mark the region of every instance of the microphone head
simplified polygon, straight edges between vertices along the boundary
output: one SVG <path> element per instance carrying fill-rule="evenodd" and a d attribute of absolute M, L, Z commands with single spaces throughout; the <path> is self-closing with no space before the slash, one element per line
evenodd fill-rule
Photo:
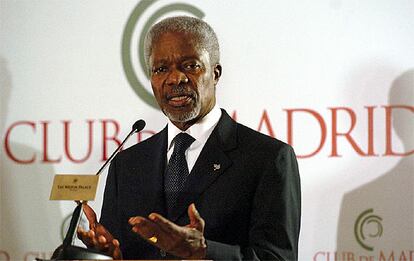
<path fill-rule="evenodd" d="M 140 119 L 141 120 L 138 120 L 133 124 L 132 129 L 134 132 L 138 132 L 142 130 L 142 128 L 143 130 L 146 124 L 144 120 Z"/>

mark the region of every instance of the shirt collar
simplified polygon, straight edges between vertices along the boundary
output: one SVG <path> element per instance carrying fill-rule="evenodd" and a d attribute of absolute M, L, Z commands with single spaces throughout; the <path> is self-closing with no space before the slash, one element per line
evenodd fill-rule
<path fill-rule="evenodd" d="M 217 103 L 210 112 L 199 121 L 191 126 L 184 132 L 192 136 L 196 141 L 189 147 L 204 145 L 214 128 L 217 124 L 221 116 L 221 111 Z M 168 145 L 167 152 L 172 148 L 172 142 L 175 136 L 183 131 L 179 129 L 168 119 Z"/>

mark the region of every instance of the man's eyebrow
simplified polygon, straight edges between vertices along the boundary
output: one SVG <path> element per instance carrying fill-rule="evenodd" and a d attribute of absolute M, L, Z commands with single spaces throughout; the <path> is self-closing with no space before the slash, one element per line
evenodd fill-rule
<path fill-rule="evenodd" d="M 199 60 L 197 56 L 184 56 L 180 59 L 183 60 Z"/>
<path fill-rule="evenodd" d="M 169 62 L 165 59 L 161 59 L 159 60 L 153 61 L 153 64 L 165 64 Z"/>
<path fill-rule="evenodd" d="M 182 58 L 181 56 L 179 61 L 180 63 L 188 61 L 196 61 L 200 63 L 201 63 L 201 60 L 196 56 L 183 56 Z M 170 60 L 165 58 L 161 58 L 161 59 L 153 61 L 153 65 L 167 64 L 170 63 Z"/>
<path fill-rule="evenodd" d="M 181 62 L 184 62 L 195 61 L 199 63 L 203 63 L 202 62 L 198 57 L 194 56 L 189 56 L 185 57 L 182 57 Z"/>

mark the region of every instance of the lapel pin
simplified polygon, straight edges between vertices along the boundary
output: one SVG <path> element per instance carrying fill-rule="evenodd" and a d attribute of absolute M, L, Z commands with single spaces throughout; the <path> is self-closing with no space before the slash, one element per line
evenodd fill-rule
<path fill-rule="evenodd" d="M 215 172 L 216 171 L 220 169 L 221 167 L 221 165 L 219 164 L 213 164 L 213 168 Z"/>

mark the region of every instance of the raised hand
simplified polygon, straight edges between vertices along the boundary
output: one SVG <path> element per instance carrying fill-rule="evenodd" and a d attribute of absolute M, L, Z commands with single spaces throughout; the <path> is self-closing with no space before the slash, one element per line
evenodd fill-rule
<path fill-rule="evenodd" d="M 201 218 L 193 203 L 188 208 L 188 215 L 190 220 L 190 224 L 183 226 L 179 226 L 160 215 L 156 213 L 152 213 L 146 218 L 139 216 L 133 217 L 129 219 L 129 222 L 132 226 L 132 231 L 133 231 L 152 244 L 165 251 L 175 256 L 188 259 L 201 259 L 205 258 L 207 247 L 205 241 L 204 234 L 205 221 Z"/>
<path fill-rule="evenodd" d="M 83 210 L 89 222 L 89 231 L 84 231 L 82 228 L 78 228 L 77 233 L 78 238 L 89 248 L 96 249 L 116 259 L 122 259 L 122 253 L 121 253 L 119 241 L 113 237 L 111 233 L 102 225 L 97 221 L 96 214 L 93 210 L 87 203 L 83 203 Z"/>

